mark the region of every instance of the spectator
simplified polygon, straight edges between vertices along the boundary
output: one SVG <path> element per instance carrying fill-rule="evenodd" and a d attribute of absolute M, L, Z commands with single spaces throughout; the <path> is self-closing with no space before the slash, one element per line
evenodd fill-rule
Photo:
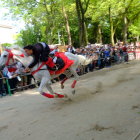
<path fill-rule="evenodd" d="M 0 73 L 0 97 L 5 96 L 6 96 L 6 91 L 4 86 L 3 79 L 2 80 L 3 76 L 1 72 Z"/>
<path fill-rule="evenodd" d="M 122 49 L 123 51 L 123 55 L 125 63 L 126 62 L 128 62 L 128 58 L 127 47 L 125 46 L 124 45 Z"/>
<path fill-rule="evenodd" d="M 11 73 L 7 67 L 5 67 L 2 72 L 3 72 L 4 77 L 8 78 L 9 86 L 10 84 L 11 93 L 14 94 L 14 92 L 17 86 L 18 80 L 16 76 L 18 75 L 13 72 L 11 70 Z"/>
<path fill-rule="evenodd" d="M 110 51 L 111 50 L 107 49 L 104 51 L 105 61 L 105 66 L 107 67 L 111 66 Z"/>
<path fill-rule="evenodd" d="M 75 54 L 75 48 L 73 46 L 69 45 L 68 46 L 67 51 L 72 53 Z"/>

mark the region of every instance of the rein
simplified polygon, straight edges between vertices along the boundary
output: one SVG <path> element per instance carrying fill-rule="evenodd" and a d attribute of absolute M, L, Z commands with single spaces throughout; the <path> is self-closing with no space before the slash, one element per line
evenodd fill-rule
<path fill-rule="evenodd" d="M 12 50 L 5 50 L 9 53 L 8 58 L 8 59 L 6 63 L 6 66 L 10 65 L 9 64 L 10 59 L 12 59 L 12 60 L 14 64 L 13 53 L 10 51 Z"/>
<path fill-rule="evenodd" d="M 30 73 L 33 75 L 39 71 L 42 70 L 47 70 L 45 69 L 40 69 L 47 63 L 43 62 L 37 69 Z"/>
<path fill-rule="evenodd" d="M 49 70 L 47 69 L 41 69 L 46 63 L 47 62 L 43 62 L 37 69 L 30 73 L 33 75 L 39 71 L 44 70 Z M 55 75 L 55 70 L 54 73 Z"/>

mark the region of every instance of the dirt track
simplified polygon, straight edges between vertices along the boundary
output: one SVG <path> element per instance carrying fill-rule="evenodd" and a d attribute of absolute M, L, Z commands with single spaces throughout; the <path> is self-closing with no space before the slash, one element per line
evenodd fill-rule
<path fill-rule="evenodd" d="M 45 98 L 40 95 L 34 90 L 30 90 L 20 94 L 10 97 L 0 99 L 0 140 L 132 140 L 140 130 L 140 62 L 132 62 L 129 64 L 124 64 L 118 65 L 98 71 L 87 74 L 81 77 L 76 89 L 76 95 L 73 96 L 71 93 L 70 86 L 71 80 L 66 82 L 64 91 L 60 89 L 60 85 L 58 83 L 53 85 L 57 92 L 62 93 L 66 93 L 70 99 L 49 99 Z M 140 138 L 136 139 L 140 140 Z"/>

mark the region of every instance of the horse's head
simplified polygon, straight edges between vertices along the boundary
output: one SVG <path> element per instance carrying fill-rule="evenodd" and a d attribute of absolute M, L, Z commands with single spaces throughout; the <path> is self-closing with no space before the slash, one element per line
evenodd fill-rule
<path fill-rule="evenodd" d="M 25 55 L 20 52 L 13 49 L 7 49 L 4 51 L 3 52 L 1 55 L 0 60 L 0 69 L 7 65 L 10 65 L 14 63 L 15 61 L 15 59 L 18 60 L 17 58 L 20 57 L 25 57 L 23 56 Z"/>
<path fill-rule="evenodd" d="M 12 60 L 13 62 L 13 52 L 12 54 L 11 50 L 6 50 L 4 51 L 3 51 L 0 57 L 0 69 L 1 69 L 6 65 L 8 65 L 11 61 Z"/>
<path fill-rule="evenodd" d="M 1 70 L 4 66 L 13 64 L 13 63 L 16 61 L 14 60 L 19 61 L 26 67 L 29 65 L 33 58 L 31 57 L 26 57 L 26 56 L 23 50 L 21 49 L 6 49 L 6 50 L 2 52 L 0 59 L 0 68 Z"/>

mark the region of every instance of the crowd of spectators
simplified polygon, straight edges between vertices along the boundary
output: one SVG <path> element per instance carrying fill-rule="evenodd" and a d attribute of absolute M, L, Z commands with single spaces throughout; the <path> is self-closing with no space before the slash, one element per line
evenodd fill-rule
<path fill-rule="evenodd" d="M 86 47 L 80 48 L 75 49 L 74 47 L 70 46 L 68 46 L 67 51 L 75 54 L 79 54 L 84 56 L 87 58 L 92 59 L 91 63 L 86 66 L 81 66 L 78 68 L 77 69 L 77 73 L 80 75 L 97 70 L 101 69 L 105 67 L 110 67 L 115 64 L 119 64 L 124 62 L 128 63 L 129 59 L 132 60 L 129 56 L 128 52 L 131 52 L 132 55 L 134 60 L 136 55 L 135 52 L 136 48 L 135 45 L 128 45 L 116 44 L 115 46 L 107 45 L 93 44 L 88 44 Z M 6 96 L 8 94 L 13 94 L 17 91 L 25 90 L 27 89 L 36 87 L 36 83 L 34 79 L 30 74 L 24 75 L 18 75 L 21 74 L 17 69 L 14 73 L 10 71 L 11 70 L 7 67 L 6 67 L 1 71 L 0 72 L 0 97 Z M 17 66 L 15 67 L 19 67 L 21 64 L 17 62 L 15 65 Z"/>
<path fill-rule="evenodd" d="M 95 44 L 94 45 L 88 44 L 85 48 L 81 48 L 73 49 L 75 54 L 79 54 L 84 56 L 93 60 L 91 63 L 84 67 L 84 72 L 81 68 L 77 69 L 77 70 L 79 74 L 80 75 L 84 73 L 86 73 L 90 71 L 97 70 L 101 69 L 105 67 L 110 67 L 115 64 L 118 64 L 124 62 L 128 63 L 129 60 L 132 60 L 132 58 L 130 58 L 130 56 L 128 52 L 131 52 L 132 55 L 131 56 L 133 55 L 133 59 L 135 59 L 135 51 L 136 47 L 133 45 L 127 45 L 117 44 L 114 46 L 108 45 L 110 44 L 105 45 Z"/>
<path fill-rule="evenodd" d="M 0 97 L 2 97 L 10 94 L 11 95 L 15 93 L 16 92 L 25 90 L 30 89 L 36 87 L 35 84 L 36 84 L 34 79 L 31 74 L 26 74 L 25 76 L 25 73 L 23 74 L 20 73 L 18 68 L 17 70 L 13 72 L 13 71 L 10 70 L 14 68 L 13 67 L 11 68 L 10 66 L 10 68 L 6 66 L 3 70 L 0 71 Z M 16 65 L 15 63 L 14 67 Z M 33 81 L 35 82 L 32 82 Z"/>

